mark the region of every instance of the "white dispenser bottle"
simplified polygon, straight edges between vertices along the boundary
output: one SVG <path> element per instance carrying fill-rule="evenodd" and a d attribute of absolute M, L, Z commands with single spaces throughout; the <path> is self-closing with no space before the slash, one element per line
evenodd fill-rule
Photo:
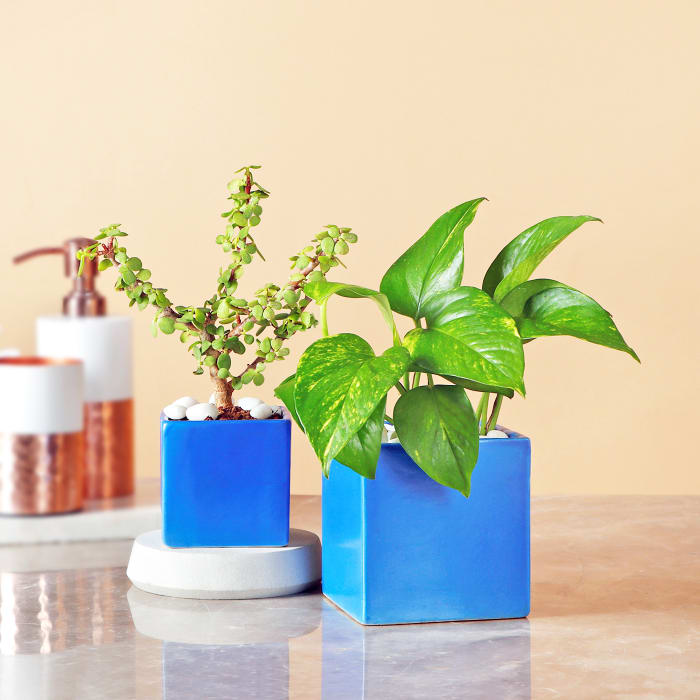
<path fill-rule="evenodd" d="M 132 333 L 131 318 L 106 315 L 106 299 L 95 290 L 95 279 L 98 273 L 96 260 L 86 260 L 82 274 L 78 276 L 77 250 L 93 243 L 89 238 L 68 239 L 62 247 L 33 250 L 14 259 L 16 263 L 42 254 L 60 254 L 64 256 L 66 276 L 73 278 L 73 289 L 63 300 L 63 314 L 37 318 L 37 352 L 41 357 L 82 359 L 85 370 L 85 498 L 113 498 L 134 494 L 133 446 Z"/>

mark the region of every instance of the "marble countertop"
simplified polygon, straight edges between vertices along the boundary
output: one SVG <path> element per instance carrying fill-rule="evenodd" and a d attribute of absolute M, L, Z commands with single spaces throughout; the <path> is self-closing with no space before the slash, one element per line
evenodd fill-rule
<path fill-rule="evenodd" d="M 316 591 L 286 598 L 242 601 L 196 601 L 155 596 L 133 589 L 125 575 L 130 541 L 0 548 L 0 698 L 11 700 L 109 699 L 320 698 L 324 700 L 392 698 L 700 698 L 700 497 L 547 497 L 532 500 L 532 613 L 527 620 L 364 627 L 348 619 Z M 292 525 L 319 532 L 321 503 L 317 497 L 293 497 Z"/>

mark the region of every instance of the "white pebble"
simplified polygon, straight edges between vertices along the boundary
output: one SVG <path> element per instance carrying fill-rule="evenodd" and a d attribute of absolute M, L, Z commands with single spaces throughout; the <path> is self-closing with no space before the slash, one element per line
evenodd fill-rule
<path fill-rule="evenodd" d="M 182 406 L 186 409 L 198 404 L 198 400 L 190 396 L 184 396 L 174 401 L 172 405 L 177 405 Z"/>
<path fill-rule="evenodd" d="M 185 418 L 186 413 L 186 409 L 184 406 L 177 404 L 170 404 L 163 409 L 163 412 L 169 420 L 181 420 Z"/>
<path fill-rule="evenodd" d="M 186 416 L 189 421 L 202 421 L 209 417 L 213 419 L 217 418 L 218 412 L 217 407 L 209 403 L 198 403 L 186 409 Z"/>
<path fill-rule="evenodd" d="M 241 397 L 235 401 L 235 405 L 245 410 L 249 411 L 253 408 L 258 405 L 263 404 L 263 401 L 257 398 L 253 397 Z"/>
<path fill-rule="evenodd" d="M 385 421 L 382 433 L 382 443 L 388 443 L 392 441 L 392 439 L 397 438 L 395 426 Z"/>
<path fill-rule="evenodd" d="M 213 393 L 209 396 L 208 403 L 216 405 L 216 395 L 217 394 Z"/>
<path fill-rule="evenodd" d="M 485 437 L 490 438 L 508 438 L 508 435 L 504 432 L 500 430 L 496 429 L 495 429 L 488 431 Z"/>
<path fill-rule="evenodd" d="M 255 419 L 266 419 L 270 417 L 274 412 L 272 407 L 268 405 L 261 402 L 261 403 L 254 406 L 250 409 L 250 415 Z"/>

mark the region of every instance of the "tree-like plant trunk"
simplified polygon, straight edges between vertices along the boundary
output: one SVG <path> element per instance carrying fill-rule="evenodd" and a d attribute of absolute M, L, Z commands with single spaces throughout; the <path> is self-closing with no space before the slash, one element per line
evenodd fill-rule
<path fill-rule="evenodd" d="M 215 375 L 211 376 L 215 388 L 214 390 L 216 406 L 220 410 L 232 407 L 232 399 L 233 387 L 229 382 Z"/>

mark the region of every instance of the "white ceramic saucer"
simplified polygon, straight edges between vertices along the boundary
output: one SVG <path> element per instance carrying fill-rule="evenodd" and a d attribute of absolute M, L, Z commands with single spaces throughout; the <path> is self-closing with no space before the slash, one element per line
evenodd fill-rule
<path fill-rule="evenodd" d="M 289 544 L 285 547 L 224 547 L 202 548 L 169 548 L 163 542 L 160 530 L 149 531 L 138 536 L 134 542 L 126 574 L 135 587 L 150 593 L 174 597 L 200 599 L 240 599 L 278 597 L 300 592 L 318 583 L 321 577 L 321 545 L 317 536 L 308 531 L 291 528 Z"/>

